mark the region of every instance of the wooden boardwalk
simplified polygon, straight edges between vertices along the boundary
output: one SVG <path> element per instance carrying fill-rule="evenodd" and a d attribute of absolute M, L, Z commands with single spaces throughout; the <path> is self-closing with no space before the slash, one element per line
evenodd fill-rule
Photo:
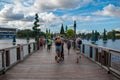
<path fill-rule="evenodd" d="M 6 72 L 6 74 L 0 76 L 0 80 L 119 80 L 116 78 L 111 74 L 107 74 L 107 71 L 102 68 L 93 62 L 87 59 L 86 57 L 82 56 L 79 63 L 75 63 L 76 59 L 76 55 L 74 50 L 71 50 L 71 52 L 69 56 L 67 53 L 66 46 L 64 47 L 65 61 L 61 63 L 56 63 L 54 59 L 55 53 L 55 48 L 53 45 L 52 48 L 50 52 L 47 51 L 46 48 L 42 50 L 40 50 L 36 52 L 30 56 L 22 62 L 21 62 Z"/>

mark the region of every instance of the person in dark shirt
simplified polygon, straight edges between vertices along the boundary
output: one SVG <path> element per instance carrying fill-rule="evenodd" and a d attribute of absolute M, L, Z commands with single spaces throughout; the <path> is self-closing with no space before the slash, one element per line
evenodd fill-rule
<path fill-rule="evenodd" d="M 61 36 L 57 36 L 55 40 L 56 53 L 55 60 L 59 63 L 61 56 L 61 51 L 62 41 L 60 37 Z"/>
<path fill-rule="evenodd" d="M 71 46 L 71 42 L 69 38 L 67 41 L 67 44 L 68 54 L 69 56 Z"/>

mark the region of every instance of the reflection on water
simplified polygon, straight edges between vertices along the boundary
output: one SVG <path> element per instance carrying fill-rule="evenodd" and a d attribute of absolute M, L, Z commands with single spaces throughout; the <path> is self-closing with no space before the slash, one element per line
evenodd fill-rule
<path fill-rule="evenodd" d="M 0 49 L 11 47 L 13 47 L 13 43 L 11 42 L 14 40 L 10 39 L 1 39 L 0 42 Z M 16 45 L 15 46 L 18 44 L 26 44 L 27 42 L 27 40 L 25 39 L 16 39 Z M 34 39 L 30 39 L 30 42 L 34 42 Z"/>
<path fill-rule="evenodd" d="M 116 50 L 120 50 L 120 40 L 114 40 L 116 41 L 108 40 L 106 44 L 104 44 L 102 40 L 100 40 L 96 42 L 96 45 L 103 46 L 109 48 L 115 49 Z M 0 41 L 0 49 L 4 48 L 11 47 L 13 46 L 12 39 L 3 39 L 1 40 Z M 27 42 L 27 40 L 25 39 L 16 39 L 16 44 L 26 44 Z M 84 40 L 83 39 L 83 43 L 91 43 L 90 39 L 89 41 L 85 40 Z M 30 39 L 30 42 L 34 42 L 34 39 Z"/>
<path fill-rule="evenodd" d="M 116 41 L 108 40 L 106 41 L 108 42 L 104 44 L 102 40 L 100 40 L 96 42 L 96 46 L 97 45 L 109 48 L 116 49 L 114 50 L 119 50 L 120 52 L 120 40 L 114 40 Z M 82 41 L 85 43 L 91 43 L 90 39 L 89 41 L 85 40 L 84 40 Z"/>

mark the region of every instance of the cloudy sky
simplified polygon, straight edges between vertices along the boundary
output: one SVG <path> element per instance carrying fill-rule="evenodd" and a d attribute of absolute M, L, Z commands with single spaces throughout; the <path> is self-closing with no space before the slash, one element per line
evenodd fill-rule
<path fill-rule="evenodd" d="M 119 30 L 120 32 L 120 0 L 0 0 L 0 27 L 6 27 L 22 29 L 32 29 L 34 21 L 34 17 L 35 13 L 38 13 L 39 17 L 40 25 L 39 29 L 40 27 L 43 32 L 47 28 L 51 30 L 51 32 L 59 32 L 60 30 L 61 25 L 63 22 L 64 28 L 67 24 L 68 28 L 73 28 L 73 21 L 76 20 L 77 24 L 77 33 L 80 32 L 89 32 L 93 30 L 96 30 L 100 32 L 103 32 L 104 28 L 108 31 L 115 30 Z"/>

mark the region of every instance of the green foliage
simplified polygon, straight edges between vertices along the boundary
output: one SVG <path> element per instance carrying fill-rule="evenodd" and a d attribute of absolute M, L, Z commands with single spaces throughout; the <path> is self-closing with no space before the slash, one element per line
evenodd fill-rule
<path fill-rule="evenodd" d="M 51 37 L 51 33 L 46 33 L 47 38 L 50 37 Z"/>
<path fill-rule="evenodd" d="M 103 41 L 106 41 L 107 40 L 107 36 L 106 32 L 107 32 L 104 28 L 103 37 Z"/>
<path fill-rule="evenodd" d="M 94 33 L 92 30 L 92 33 L 88 33 L 84 34 L 86 33 L 80 33 L 76 35 L 79 36 L 80 36 L 84 39 L 90 40 L 88 39 L 92 38 L 90 39 L 95 40 L 93 38 L 93 34 L 97 35 L 96 34 L 98 35 L 96 36 L 98 39 L 104 36 L 103 35 L 104 34 L 105 34 L 108 40 L 109 39 L 114 39 L 112 40 L 116 39 L 120 39 L 120 36 L 116 36 L 116 34 L 120 34 L 120 31 L 114 31 L 116 30 L 110 31 L 106 33 L 106 29 L 103 34 L 101 36 L 100 33 L 96 31 Z"/>
<path fill-rule="evenodd" d="M 98 41 L 99 35 L 99 31 L 98 33 L 96 29 L 95 34 L 95 41 Z"/>
<path fill-rule="evenodd" d="M 62 24 L 60 32 L 60 34 L 65 34 L 63 24 Z"/>
<path fill-rule="evenodd" d="M 85 36 L 87 40 L 89 40 L 91 36 L 91 33 L 87 33 Z"/>
<path fill-rule="evenodd" d="M 51 37 L 50 28 L 48 32 L 48 29 L 46 29 L 46 36 L 45 34 L 46 38 Z"/>
<path fill-rule="evenodd" d="M 112 40 L 114 41 L 116 39 L 115 32 L 113 29 L 112 34 Z"/>
<path fill-rule="evenodd" d="M 17 35 L 18 38 L 27 38 L 28 36 L 32 38 L 34 37 L 33 31 L 29 30 L 31 29 L 26 29 L 24 30 L 18 30 Z"/>
<path fill-rule="evenodd" d="M 37 28 L 41 25 L 37 24 L 39 23 L 39 17 L 37 13 L 35 15 L 35 19 L 33 29 L 35 39 L 37 42 L 37 37 L 40 37 L 40 29 Z"/>
<path fill-rule="evenodd" d="M 29 39 L 30 38 L 34 38 L 35 36 L 34 32 L 33 31 L 29 29 L 24 29 L 26 30 L 18 30 L 17 35 L 18 38 L 25 38 Z M 43 37 L 45 37 L 45 33 L 43 32 L 42 32 L 39 34 Z"/>
<path fill-rule="evenodd" d="M 67 37 L 69 38 L 73 38 L 74 36 L 74 30 L 70 29 L 69 28 L 66 32 Z"/>
<path fill-rule="evenodd" d="M 95 41 L 95 34 L 94 30 L 92 30 L 91 39 L 91 41 Z"/>
<path fill-rule="evenodd" d="M 82 33 L 81 36 L 82 39 L 85 39 L 86 35 L 85 37 L 85 33 Z"/>
<path fill-rule="evenodd" d="M 66 26 L 65 30 L 66 28 L 66 32 L 68 28 L 66 24 Z"/>

